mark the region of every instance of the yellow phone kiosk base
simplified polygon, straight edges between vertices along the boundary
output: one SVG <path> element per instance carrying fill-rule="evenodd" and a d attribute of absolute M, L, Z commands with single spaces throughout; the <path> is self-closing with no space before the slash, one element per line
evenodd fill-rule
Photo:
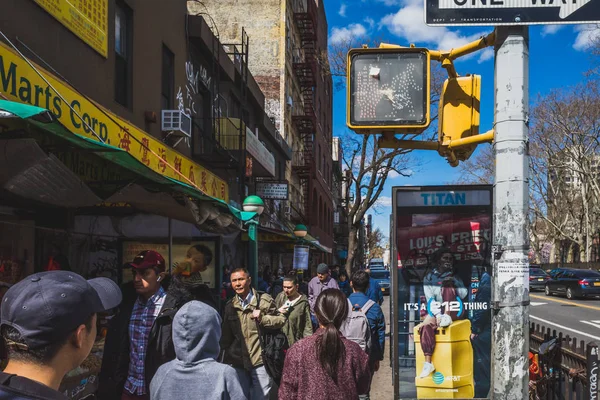
<path fill-rule="evenodd" d="M 436 345 L 432 357 L 432 362 L 436 370 L 426 378 L 418 378 L 425 362 L 420 340 L 420 336 L 417 328 L 414 329 L 414 333 L 416 352 L 416 374 L 415 383 L 417 390 L 417 398 L 422 399 L 462 399 L 474 397 L 473 360 L 473 351 L 470 339 L 471 329 L 471 324 L 469 320 L 459 320 L 444 328 L 438 328 L 435 335 Z"/>

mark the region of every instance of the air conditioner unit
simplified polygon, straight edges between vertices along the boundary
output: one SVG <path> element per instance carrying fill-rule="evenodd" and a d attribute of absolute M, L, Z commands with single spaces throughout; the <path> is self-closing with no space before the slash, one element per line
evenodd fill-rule
<path fill-rule="evenodd" d="M 184 112 L 180 110 L 162 110 L 161 126 L 161 130 L 176 135 L 191 137 L 191 117 Z"/>

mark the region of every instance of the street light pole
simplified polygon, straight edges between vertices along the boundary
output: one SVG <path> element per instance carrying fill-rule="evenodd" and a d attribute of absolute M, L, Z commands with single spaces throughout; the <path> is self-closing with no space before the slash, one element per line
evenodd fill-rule
<path fill-rule="evenodd" d="M 494 281 L 492 297 L 493 314 L 492 319 L 493 327 L 492 331 L 493 399 L 528 399 L 529 303 L 529 263 L 528 259 L 529 239 L 527 226 L 529 194 L 528 185 L 529 172 L 528 135 L 529 113 L 529 35 L 527 26 L 497 27 L 495 70 L 495 127 L 496 137 L 494 143 L 495 165 L 493 250 L 494 254 Z"/>
<path fill-rule="evenodd" d="M 258 235 L 259 217 L 262 213 L 264 209 L 264 203 L 261 198 L 255 195 L 251 195 L 246 198 L 243 203 L 243 209 L 247 212 L 256 212 L 256 216 L 245 223 L 248 225 L 249 249 L 248 254 L 248 263 L 251 281 L 255 288 L 257 288 L 258 282 Z"/>
<path fill-rule="evenodd" d="M 247 222 L 248 226 L 249 246 L 249 270 L 253 285 L 258 288 L 258 246 L 257 233 L 259 224 L 258 220 L 258 216 L 257 216 Z"/>

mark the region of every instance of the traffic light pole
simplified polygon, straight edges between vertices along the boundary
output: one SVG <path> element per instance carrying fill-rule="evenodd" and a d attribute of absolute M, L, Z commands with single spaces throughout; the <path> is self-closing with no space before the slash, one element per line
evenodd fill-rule
<path fill-rule="evenodd" d="M 528 399 L 529 303 L 528 280 L 529 273 L 528 258 L 529 245 L 528 226 L 528 196 L 529 158 L 528 150 L 529 80 L 529 38 L 527 26 L 497 27 L 495 51 L 495 126 L 494 154 L 496 158 L 495 171 L 494 200 L 493 270 L 494 282 L 492 296 L 493 315 L 492 320 L 492 376 L 493 399 Z"/>

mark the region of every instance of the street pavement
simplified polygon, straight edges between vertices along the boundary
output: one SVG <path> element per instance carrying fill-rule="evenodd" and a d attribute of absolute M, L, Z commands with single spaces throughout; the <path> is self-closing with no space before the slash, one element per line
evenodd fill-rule
<path fill-rule="evenodd" d="M 564 297 L 555 296 L 547 296 L 542 292 L 532 292 L 530 295 L 530 321 L 534 323 L 546 326 L 561 332 L 566 335 L 588 342 L 593 341 L 600 341 L 600 299 L 596 298 L 588 299 L 569 300 Z"/>
<path fill-rule="evenodd" d="M 390 296 L 385 296 L 382 308 L 385 317 L 386 325 L 386 339 L 384 360 L 380 364 L 380 369 L 374 376 L 371 386 L 370 399 L 373 400 L 389 400 L 393 398 L 393 375 L 390 363 L 391 359 L 389 354 L 390 348 L 390 323 L 391 319 L 390 310 Z"/>

